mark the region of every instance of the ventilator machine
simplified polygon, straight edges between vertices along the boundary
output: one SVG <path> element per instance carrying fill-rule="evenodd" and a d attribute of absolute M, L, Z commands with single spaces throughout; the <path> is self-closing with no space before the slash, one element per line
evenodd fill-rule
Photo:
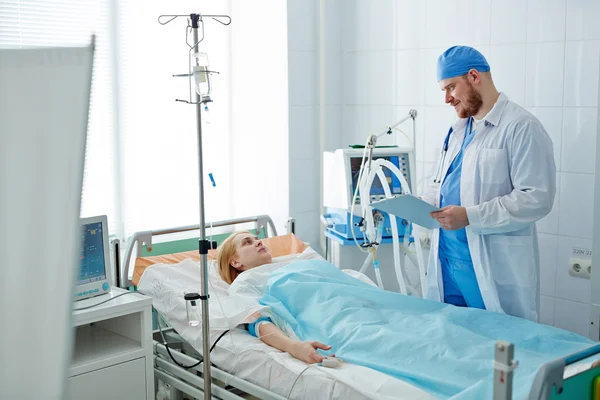
<path fill-rule="evenodd" d="M 372 207 L 373 202 L 405 194 L 410 194 L 416 178 L 414 147 L 415 141 L 414 128 L 417 110 L 411 110 L 407 116 L 378 134 L 369 135 L 364 148 L 338 149 L 332 152 L 323 152 L 323 197 L 325 212 L 321 217 L 325 230 L 327 253 L 333 263 L 341 267 L 348 268 L 354 267 L 357 259 L 364 260 L 360 272 L 374 275 L 379 287 L 395 290 L 405 294 L 420 295 L 418 288 L 424 286 L 425 266 L 420 240 L 416 240 L 418 230 L 410 222 Z M 395 128 L 409 119 L 413 119 L 413 137 L 410 145 L 377 147 L 377 139 L 385 134 L 392 134 Z M 419 269 L 412 274 L 406 269 L 406 256 Z M 367 269 L 372 265 L 372 273 Z M 395 271 L 396 279 L 391 276 Z"/>

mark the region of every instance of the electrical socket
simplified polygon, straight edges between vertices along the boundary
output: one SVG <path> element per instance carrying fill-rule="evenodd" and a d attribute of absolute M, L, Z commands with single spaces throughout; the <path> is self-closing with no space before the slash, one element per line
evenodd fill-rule
<path fill-rule="evenodd" d="M 589 259 L 580 259 L 574 258 L 570 260 L 569 267 L 569 273 L 571 276 L 578 277 L 586 279 L 591 279 L 591 273 L 592 261 Z"/>

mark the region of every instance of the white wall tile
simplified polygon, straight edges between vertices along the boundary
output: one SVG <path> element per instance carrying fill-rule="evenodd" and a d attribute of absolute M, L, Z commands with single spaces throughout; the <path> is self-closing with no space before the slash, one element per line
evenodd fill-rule
<path fill-rule="evenodd" d="M 556 182 L 556 188 L 557 188 L 555 197 L 553 207 L 550 213 L 538 221 L 536 224 L 538 232 L 541 233 L 557 235 L 558 233 L 559 220 L 560 210 L 560 174 L 557 173 Z"/>
<path fill-rule="evenodd" d="M 353 0 L 341 2 L 342 8 L 342 47 L 343 51 L 369 50 L 392 50 L 394 47 L 395 36 L 394 21 L 395 13 L 394 0 L 380 0 L 375 2 L 368 0 Z"/>
<path fill-rule="evenodd" d="M 543 324 L 550 325 L 554 325 L 555 303 L 555 298 L 541 295 L 540 298 L 540 311 L 539 322 Z"/>
<path fill-rule="evenodd" d="M 289 200 L 290 208 L 290 215 L 294 215 L 297 213 L 312 211 L 320 209 L 320 185 L 315 183 L 320 181 L 319 162 L 319 158 L 312 159 L 290 160 L 289 172 L 290 176 Z"/>
<path fill-rule="evenodd" d="M 344 75 L 343 71 L 348 68 L 343 66 L 341 53 L 329 53 L 325 52 L 323 62 L 324 66 L 322 74 L 324 74 L 322 78 L 316 77 L 321 87 L 318 89 L 323 91 L 324 95 L 324 104 L 329 105 L 341 104 L 343 100 L 343 85 Z"/>
<path fill-rule="evenodd" d="M 600 39 L 600 24 L 597 23 L 600 18 L 600 2 L 596 0 L 567 0 L 567 12 L 566 35 L 566 40 L 575 40 Z"/>
<path fill-rule="evenodd" d="M 410 141 L 401 132 L 395 131 L 394 135 L 395 137 L 395 144 L 400 146 L 409 145 L 415 146 L 414 139 L 416 142 L 416 161 L 422 161 L 425 142 L 425 120 L 424 107 L 417 107 L 401 106 L 395 108 L 395 121 L 397 121 L 408 116 L 411 109 L 415 109 L 417 112 L 417 116 L 415 120 L 415 134 L 416 138 L 413 139 L 413 122 L 411 118 L 397 127 L 397 128 L 403 131 L 410 139 Z"/>
<path fill-rule="evenodd" d="M 566 42 L 565 55 L 565 71 L 564 106 L 597 106 L 598 102 L 598 90 L 600 58 L 600 40 L 588 41 Z"/>
<path fill-rule="evenodd" d="M 424 116 L 425 122 L 425 138 L 424 161 L 438 163 L 444 141 L 450 127 L 457 119 L 456 113 L 452 107 L 448 106 L 443 106 L 439 107 L 426 107 Z"/>
<path fill-rule="evenodd" d="M 493 80 L 497 89 L 503 92 L 513 101 L 521 105 L 525 105 L 526 70 L 524 67 L 524 61 L 527 55 L 527 45 L 523 43 L 521 44 L 491 45 L 489 62 Z"/>
<path fill-rule="evenodd" d="M 527 42 L 537 42 L 564 41 L 565 37 L 565 27 L 566 21 L 565 16 L 566 4 L 566 0 L 527 0 Z"/>
<path fill-rule="evenodd" d="M 324 44 L 326 48 L 326 53 L 328 52 L 336 54 L 342 52 L 342 14 L 341 12 L 342 4 L 346 0 L 328 0 L 323 2 L 322 15 L 318 1 L 317 6 L 316 24 L 320 24 L 320 19 L 323 20 L 324 31 L 320 33 L 324 36 Z M 317 37 L 317 43 L 319 40 Z"/>
<path fill-rule="evenodd" d="M 318 100 L 317 93 L 317 84 L 318 80 L 317 69 L 317 57 L 315 52 L 307 51 L 288 51 L 289 63 L 288 67 L 289 83 L 289 106 L 295 106 L 316 105 Z"/>
<path fill-rule="evenodd" d="M 344 135 L 344 142 L 342 148 L 352 144 L 357 144 L 364 145 L 369 135 L 375 133 L 380 133 L 395 122 L 395 108 L 392 106 L 351 105 L 343 106 L 342 113 L 342 124 Z M 393 136 L 389 135 L 385 135 L 378 139 L 378 145 L 393 145 L 395 140 Z"/>
<path fill-rule="evenodd" d="M 527 44 L 527 53 L 526 98 L 526 106 L 562 106 L 563 100 L 564 42 L 553 42 L 551 43 Z"/>
<path fill-rule="evenodd" d="M 426 48 L 439 47 L 447 48 L 453 45 L 459 44 L 459 30 L 452 26 L 448 21 L 469 21 L 466 17 L 463 18 L 459 17 L 458 0 L 431 0 L 426 2 L 426 21 L 425 42 Z"/>
<path fill-rule="evenodd" d="M 590 280 L 569 275 L 568 270 L 574 247 L 580 248 L 591 249 L 591 240 L 566 237 L 559 237 L 556 277 L 556 298 L 584 303 L 590 303 L 591 295 L 590 296 L 591 285 Z"/>
<path fill-rule="evenodd" d="M 492 0 L 491 11 L 491 44 L 521 43 L 525 43 L 527 38 L 527 9 L 521 0 Z"/>
<path fill-rule="evenodd" d="M 486 45 L 490 45 L 491 35 L 491 30 L 489 17 L 491 14 L 491 0 L 458 0 L 457 8 L 459 10 L 459 18 L 464 21 L 469 21 L 469 23 L 461 23 L 452 27 L 458 30 L 458 35 L 456 44 L 467 44 L 471 46 Z"/>
<path fill-rule="evenodd" d="M 320 117 L 324 119 L 323 123 L 325 131 L 323 132 L 324 138 L 324 151 L 331 151 L 345 146 L 344 136 L 342 129 L 342 106 L 338 105 L 328 105 L 324 107 L 324 112 Z M 322 157 L 321 153 L 318 157 Z"/>
<path fill-rule="evenodd" d="M 595 172 L 597 123 L 597 108 L 565 108 L 563 120 L 561 171 L 567 172 L 584 173 L 592 174 Z"/>
<path fill-rule="evenodd" d="M 287 0 L 288 24 L 288 45 L 289 50 L 296 50 L 313 51 L 317 50 L 317 43 L 318 25 L 317 12 L 318 2 L 315 0 Z"/>
<path fill-rule="evenodd" d="M 445 105 L 444 94 L 441 90 L 437 80 L 437 60 L 441 54 L 445 51 L 445 48 L 438 48 L 434 49 L 428 49 L 423 52 L 423 60 L 424 65 L 423 68 L 425 72 L 424 78 L 425 94 L 425 104 L 428 106 L 438 106 Z"/>
<path fill-rule="evenodd" d="M 594 175 L 586 174 L 560 173 L 560 203 L 559 226 L 559 234 L 574 237 L 588 239 L 592 239 L 593 224 L 594 184 Z"/>
<path fill-rule="evenodd" d="M 396 0 L 395 7 L 396 44 L 396 49 L 400 50 L 407 49 L 416 49 L 426 47 L 425 31 L 426 33 L 426 2 L 420 1 L 416 2 L 413 0 Z"/>
<path fill-rule="evenodd" d="M 589 320 L 590 308 L 589 304 L 585 304 L 559 299 L 555 299 L 555 318 L 554 325 L 557 327 L 571 331 L 587 337 L 589 336 Z"/>
<path fill-rule="evenodd" d="M 540 291 L 541 295 L 553 297 L 555 296 L 556 286 L 557 260 L 558 250 L 558 236 L 555 235 L 539 234 L 540 269 Z"/>
<path fill-rule="evenodd" d="M 396 84 L 394 87 L 396 92 L 395 105 L 421 105 L 425 104 L 425 78 L 424 63 L 425 61 L 424 52 L 420 50 L 405 50 L 396 52 Z"/>
<path fill-rule="evenodd" d="M 289 109 L 289 134 L 290 160 L 312 158 L 319 157 L 319 134 L 317 122 L 317 110 L 315 106 L 296 106 Z"/>
<path fill-rule="evenodd" d="M 344 55 L 344 71 L 343 96 L 345 104 L 361 104 L 384 105 L 392 105 L 394 98 L 394 52 L 390 51 L 383 52 L 358 52 L 348 53 Z"/>
<path fill-rule="evenodd" d="M 320 231 L 322 227 L 319 219 L 320 215 L 319 211 L 310 211 L 304 212 L 295 213 L 291 215 L 295 220 L 295 235 L 303 241 L 308 242 L 311 248 L 312 248 L 320 254 L 324 254 L 320 244 Z"/>

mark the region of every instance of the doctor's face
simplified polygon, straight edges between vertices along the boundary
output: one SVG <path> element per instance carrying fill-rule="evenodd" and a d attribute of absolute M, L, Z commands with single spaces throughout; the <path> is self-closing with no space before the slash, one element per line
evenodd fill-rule
<path fill-rule="evenodd" d="M 240 271 L 243 271 L 266 264 L 272 263 L 272 256 L 268 248 L 264 245 L 262 241 L 255 236 L 248 233 L 242 233 L 233 238 L 233 243 L 236 249 L 236 254 L 231 261 L 231 265 Z"/>
<path fill-rule="evenodd" d="M 482 97 L 474 88 L 469 75 L 446 79 L 439 82 L 441 90 L 445 92 L 445 103 L 453 106 L 459 118 L 466 118 L 476 115 L 483 104 Z"/>

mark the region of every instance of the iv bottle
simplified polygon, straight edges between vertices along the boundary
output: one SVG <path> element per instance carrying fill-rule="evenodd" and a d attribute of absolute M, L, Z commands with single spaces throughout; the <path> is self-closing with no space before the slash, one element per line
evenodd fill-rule
<path fill-rule="evenodd" d="M 196 291 L 186 291 L 184 296 L 186 303 L 186 308 L 189 326 L 196 326 L 200 324 L 201 313 L 200 308 L 200 294 Z"/>
<path fill-rule="evenodd" d="M 206 53 L 199 52 L 193 54 L 191 58 L 191 68 L 195 83 L 195 89 L 198 95 L 202 97 L 210 95 L 210 87 L 209 68 L 208 57 Z"/>

